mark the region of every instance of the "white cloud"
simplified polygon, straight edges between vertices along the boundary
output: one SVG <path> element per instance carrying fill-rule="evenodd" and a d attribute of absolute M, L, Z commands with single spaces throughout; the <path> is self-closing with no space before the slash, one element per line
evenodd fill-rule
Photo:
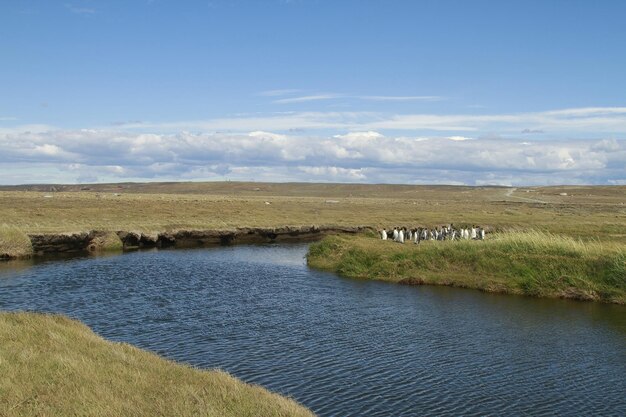
<path fill-rule="evenodd" d="M 336 181 L 493 184 L 588 183 L 618 184 L 626 178 L 626 107 L 595 108 L 591 107 L 530 113 L 467 115 L 423 114 L 394 115 L 366 112 L 286 112 L 267 115 L 250 115 L 194 122 L 144 123 L 102 128 L 64 130 L 41 124 L 6 126 L 0 128 L 0 183 L 10 183 L 37 181 L 84 181 L 92 177 L 104 181 L 159 179 L 249 179 L 284 181 Z M 520 133 L 529 126 L 546 131 L 539 140 L 524 140 L 533 136 Z M 26 174 L 31 169 L 32 179 Z"/>
<path fill-rule="evenodd" d="M 274 97 L 276 97 L 290 95 L 299 93 L 303 90 L 295 89 L 276 89 L 274 90 L 269 90 L 263 91 L 258 93 L 259 96 Z"/>
<path fill-rule="evenodd" d="M 304 95 L 274 100 L 273 103 L 285 104 L 324 100 L 328 100 L 342 98 L 361 100 L 365 101 L 388 102 L 426 101 L 429 102 L 446 100 L 446 97 L 435 95 L 417 95 L 397 96 L 375 95 L 355 95 L 335 93 L 315 93 Z M 259 92 L 258 96 L 274 97 L 291 96 L 303 92 L 303 90 L 295 89 L 279 89 Z"/>
<path fill-rule="evenodd" d="M 604 136 L 604 134 L 626 134 L 626 108 L 586 108 L 528 113 L 492 114 L 473 115 L 469 114 L 387 114 L 376 112 L 285 112 L 203 120 L 162 123 L 144 123 L 124 126 L 123 128 L 150 131 L 169 132 L 185 130 L 222 131 L 236 129 L 241 132 L 259 131 L 320 130 L 351 131 L 398 131 L 402 130 L 416 132 L 448 132 L 457 136 L 466 136 L 461 133 L 469 134 L 473 137 L 492 132 L 503 134 L 518 135 L 530 126 L 536 131 L 548 132 L 553 138 L 564 137 Z M 328 99 L 332 95 L 296 97 L 292 100 L 305 100 Z"/>
<path fill-rule="evenodd" d="M 76 5 L 66 3 L 64 6 L 71 12 L 77 14 L 87 15 L 91 15 L 96 13 L 96 10 L 92 8 L 87 7 L 75 6 Z"/>
<path fill-rule="evenodd" d="M 348 169 L 340 167 L 330 166 L 317 166 L 313 167 L 307 166 L 298 167 L 298 169 L 309 176 L 313 182 L 317 179 L 320 179 L 324 181 L 349 182 L 362 181 L 367 179 L 367 178 L 362 169 Z"/>
<path fill-rule="evenodd" d="M 461 141 L 472 140 L 472 138 L 461 136 L 449 136 L 451 137 L 447 137 L 446 139 L 454 141 Z"/>
<path fill-rule="evenodd" d="M 45 144 L 41 145 L 36 145 L 33 150 L 34 153 L 39 153 L 46 156 L 57 156 L 63 153 L 62 149 L 55 145 Z"/>
<path fill-rule="evenodd" d="M 282 104 L 300 103 L 305 102 L 325 100 L 335 99 L 341 97 L 341 95 L 329 93 L 327 94 L 321 94 L 302 96 L 274 100 L 273 103 Z"/>
<path fill-rule="evenodd" d="M 557 110 L 544 112 L 543 114 L 553 116 L 576 117 L 589 117 L 599 115 L 626 114 L 626 107 L 587 107 L 585 108 L 577 108 Z"/>
<path fill-rule="evenodd" d="M 417 136 L 384 134 L 375 130 L 353 131 L 332 135 L 295 135 L 255 129 L 246 133 L 191 133 L 184 131 L 166 134 L 112 130 L 83 129 L 0 133 L 0 183 L 31 182 L 25 174 L 29 169 L 33 172 L 32 181 L 63 182 L 84 181 L 89 178 L 107 181 L 159 179 L 164 180 L 189 179 L 224 179 L 291 181 L 324 181 L 495 184 L 580 183 L 618 183 L 626 178 L 626 140 L 611 139 L 597 140 L 549 140 L 520 142 L 517 138 L 488 138 L 461 136 Z"/>
<path fill-rule="evenodd" d="M 445 97 L 439 96 L 357 96 L 355 97 L 362 100 L 373 101 L 432 101 L 440 101 L 445 100 Z"/>
<path fill-rule="evenodd" d="M 0 127 L 0 135 L 14 133 L 18 134 L 22 134 L 26 132 L 31 133 L 36 133 L 47 132 L 52 131 L 57 129 L 53 126 L 44 124 L 29 124 L 25 125 L 19 125 L 11 127 Z"/>
<path fill-rule="evenodd" d="M 610 152 L 619 151 L 620 149 L 620 144 L 614 139 L 604 139 L 594 144 L 591 148 L 592 150 L 597 151 L 601 151 Z"/>
<path fill-rule="evenodd" d="M 272 133 L 270 132 L 258 131 L 254 131 L 249 133 L 249 136 L 259 138 L 268 138 L 274 140 L 281 141 L 285 139 L 286 137 L 285 135 Z"/>

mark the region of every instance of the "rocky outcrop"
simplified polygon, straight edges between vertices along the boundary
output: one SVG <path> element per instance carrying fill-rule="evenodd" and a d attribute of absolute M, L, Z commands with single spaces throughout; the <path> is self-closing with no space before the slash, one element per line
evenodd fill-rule
<path fill-rule="evenodd" d="M 317 240 L 328 234 L 354 234 L 374 229 L 368 226 L 345 227 L 341 226 L 288 226 L 273 228 L 242 228 L 219 230 L 181 230 L 170 232 L 158 232 L 150 233 L 134 231 L 119 231 L 115 233 L 96 231 L 77 233 L 55 234 L 29 234 L 35 255 L 62 253 L 77 253 L 98 250 L 108 246 L 103 243 L 106 235 L 106 242 L 111 242 L 111 235 L 118 237 L 124 250 L 147 248 L 175 247 L 180 248 L 242 244 L 270 243 L 275 242 L 300 242 Z"/>

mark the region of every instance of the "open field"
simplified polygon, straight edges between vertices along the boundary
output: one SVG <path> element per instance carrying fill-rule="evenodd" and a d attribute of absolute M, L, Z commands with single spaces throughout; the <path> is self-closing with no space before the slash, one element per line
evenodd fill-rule
<path fill-rule="evenodd" d="M 417 245 L 411 243 L 403 244 L 381 240 L 375 236 L 332 236 L 311 245 L 307 259 L 310 266 L 333 271 L 347 277 L 369 279 L 414 285 L 430 284 L 479 289 L 484 291 L 534 296 L 577 299 L 626 304 L 626 245 L 615 242 L 583 242 L 572 238 L 531 231 L 531 232 L 495 234 L 485 241 L 425 241 Z"/>
<path fill-rule="evenodd" d="M 238 227 L 266 227 L 310 225 L 325 225 L 391 227 L 398 225 L 415 226 L 432 226 L 445 223 L 486 225 L 494 229 L 533 229 L 590 239 L 626 242 L 626 186 L 546 187 L 517 188 L 487 187 L 334 184 L 281 184 L 218 182 L 214 183 L 166 183 L 53 186 L 49 185 L 37 186 L 0 187 L 0 223 L 26 233 L 59 233 L 95 230 L 104 231 L 134 230 L 150 232 L 175 230 L 230 229 Z"/>
<path fill-rule="evenodd" d="M 312 413 L 294 401 L 268 391 L 261 387 L 244 383 L 221 371 L 205 371 L 178 364 L 127 344 L 109 342 L 96 335 L 87 326 L 64 317 L 29 313 L 0 313 L 0 416 L 234 416 L 312 416 Z"/>

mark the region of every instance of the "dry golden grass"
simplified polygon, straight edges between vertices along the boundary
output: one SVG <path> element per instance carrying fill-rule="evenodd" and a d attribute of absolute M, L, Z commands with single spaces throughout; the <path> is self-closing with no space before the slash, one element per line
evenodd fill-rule
<path fill-rule="evenodd" d="M 203 371 L 169 361 L 126 344 L 105 341 L 81 323 L 59 316 L 24 313 L 0 313 L 0 409 L 0 416 L 178 416 L 312 416 L 312 413 L 294 401 L 268 391 L 261 387 L 244 383 L 221 371 Z"/>
<path fill-rule="evenodd" d="M 278 226 L 327 225 L 388 227 L 397 225 L 416 226 L 431 226 L 448 223 L 489 225 L 497 229 L 529 228 L 588 239 L 626 241 L 626 187 L 566 187 L 524 188 L 384 185 L 332 184 L 278 184 L 221 182 L 217 183 L 173 183 L 92 185 L 83 190 L 78 186 L 52 186 L 20 188 L 4 187 L 0 194 L 0 219 L 26 233 L 57 233 L 62 232 L 135 230 L 151 232 L 181 229 L 229 229 L 237 227 L 274 227 Z"/>
<path fill-rule="evenodd" d="M 27 235 L 21 230 L 14 226 L 10 226 L 6 224 L 0 224 L 0 259 L 5 258 L 22 258 L 31 256 L 33 252 L 31 242 Z"/>
<path fill-rule="evenodd" d="M 90 244 L 89 249 L 94 252 L 99 252 L 110 251 L 114 252 L 123 250 L 123 243 L 116 233 L 112 232 L 104 232 L 95 237 Z"/>

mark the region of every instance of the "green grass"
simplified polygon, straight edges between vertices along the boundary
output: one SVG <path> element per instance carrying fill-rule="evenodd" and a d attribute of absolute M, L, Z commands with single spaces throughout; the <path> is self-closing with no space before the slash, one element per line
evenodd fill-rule
<path fill-rule="evenodd" d="M 403 245 L 366 236 L 351 237 L 333 236 L 311 245 L 307 258 L 310 266 L 334 271 L 346 277 L 371 279 L 410 284 L 424 284 L 447 285 L 479 289 L 485 291 L 518 294 L 542 297 L 555 297 L 626 304 L 626 245 L 614 242 L 585 242 L 569 237 L 534 231 L 490 235 L 486 241 L 423 242 L 419 245 L 409 244 Z"/>
<path fill-rule="evenodd" d="M 0 259 L 5 258 L 24 258 L 32 256 L 33 251 L 30 239 L 23 231 L 15 227 L 10 226 L 6 224 L 0 224 Z"/>
<path fill-rule="evenodd" d="M 85 325 L 61 316 L 29 313 L 0 313 L 0 416 L 181 416 L 312 416 L 312 413 L 292 400 L 270 392 L 261 387 L 244 383 L 221 371 L 206 371 L 175 363 L 127 344 L 109 342 L 96 335 Z"/>

